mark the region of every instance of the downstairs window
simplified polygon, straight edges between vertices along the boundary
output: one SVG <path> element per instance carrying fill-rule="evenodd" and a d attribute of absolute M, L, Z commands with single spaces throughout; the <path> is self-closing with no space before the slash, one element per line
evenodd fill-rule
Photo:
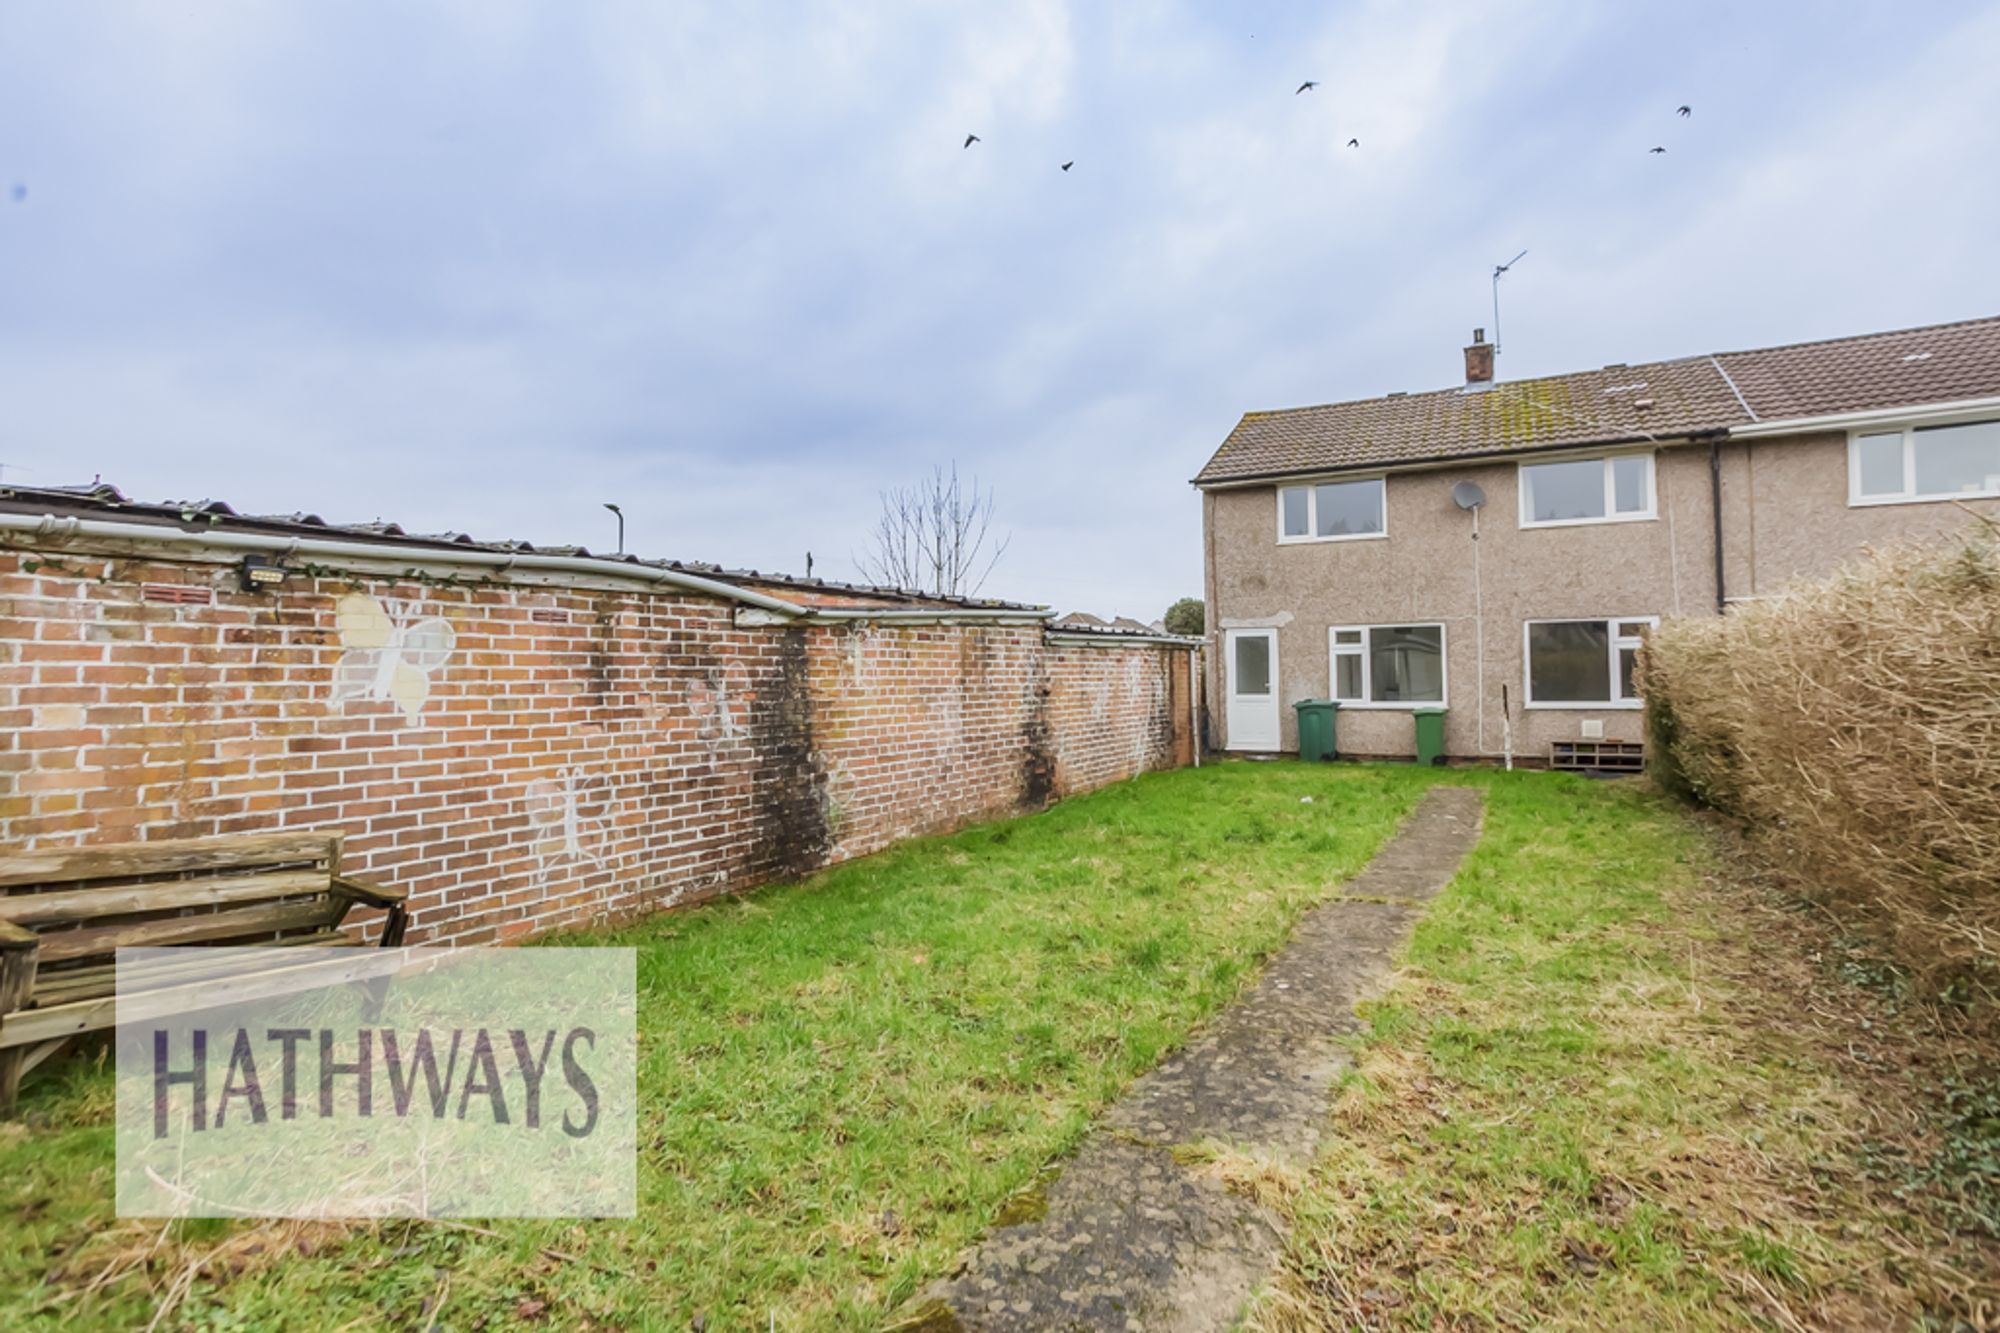
<path fill-rule="evenodd" d="M 1633 707 L 1640 702 L 1633 679 L 1637 653 L 1646 634 L 1657 624 L 1657 617 L 1627 617 L 1610 619 L 1531 621 L 1526 624 L 1527 704 L 1532 707 Z"/>
<path fill-rule="evenodd" d="M 1331 697 L 1347 706 L 1392 706 L 1445 702 L 1444 628 L 1440 623 L 1396 626 L 1352 626 L 1331 628 L 1329 634 L 1332 686 Z"/>

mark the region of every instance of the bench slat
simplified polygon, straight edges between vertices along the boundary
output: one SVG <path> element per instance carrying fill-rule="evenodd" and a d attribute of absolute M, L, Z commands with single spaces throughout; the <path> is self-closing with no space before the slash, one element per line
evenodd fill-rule
<path fill-rule="evenodd" d="M 0 886 L 42 885 L 102 879 L 136 878 L 171 873 L 312 861 L 326 864 L 330 872 L 337 867 L 340 834 L 323 831 L 287 831 L 274 833 L 38 849 L 11 853 L 0 858 Z"/>
<path fill-rule="evenodd" d="M 274 903 L 220 911 L 45 934 L 40 938 L 40 958 L 45 963 L 109 953 L 121 947 L 146 947 L 228 939 L 339 923 L 349 904 L 337 897 L 297 903 Z"/>
<path fill-rule="evenodd" d="M 329 892 L 330 876 L 324 870 L 306 869 L 203 879 L 110 885 L 42 893 L 0 894 L 0 919 L 27 926 L 201 906 L 214 906 Z"/>
<path fill-rule="evenodd" d="M 116 962 L 76 967 L 38 974 L 32 1000 L 33 1007 L 45 1007 L 114 993 L 116 983 Z M 257 947 L 286 948 L 304 946 L 328 947 L 353 945 L 354 941 L 346 932 L 338 929 L 327 930 L 291 936 L 267 942 Z M 192 975 L 207 975 L 217 970 L 211 960 L 191 958 L 180 967 Z M 148 977 L 158 977 L 171 969 L 156 965 L 147 972 Z"/>
<path fill-rule="evenodd" d="M 267 997 L 298 993 L 298 976 L 310 976 L 321 985 L 333 985 L 342 978 L 339 969 L 329 970 L 325 961 L 279 953 L 268 968 L 223 978 L 208 978 L 150 991 L 134 999 L 135 1005 L 155 1014 L 185 1013 Z M 0 1051 L 116 1025 L 118 997 L 107 995 L 46 1008 L 0 1014 Z M 338 965 L 357 977 L 381 976 L 383 954 L 371 949 L 357 951 L 351 961 Z"/>

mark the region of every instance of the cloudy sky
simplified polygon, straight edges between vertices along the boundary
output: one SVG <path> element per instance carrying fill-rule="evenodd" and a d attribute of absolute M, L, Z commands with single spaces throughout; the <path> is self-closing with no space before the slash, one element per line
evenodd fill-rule
<path fill-rule="evenodd" d="M 1199 504 L 1186 483 L 1242 411 L 1451 385 L 1469 329 L 1488 324 L 1491 265 L 1529 249 L 1505 285 L 1502 378 L 2000 313 L 2000 5 L 1452 2 L 845 4 L 820 6 L 668 3 L 78 3 L 0 6 L 0 465 L 27 485 L 108 479 L 134 494 L 611 547 L 610 498 L 625 504 L 634 551 L 747 566 L 849 576 L 883 488 L 951 460 L 992 484 L 1012 544 L 986 592 L 1149 618 L 1200 584 Z"/>

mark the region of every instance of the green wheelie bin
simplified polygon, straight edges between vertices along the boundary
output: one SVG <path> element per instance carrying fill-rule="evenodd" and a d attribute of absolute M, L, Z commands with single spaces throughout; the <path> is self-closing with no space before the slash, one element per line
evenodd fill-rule
<path fill-rule="evenodd" d="M 1416 761 L 1419 766 L 1434 766 L 1442 763 L 1444 755 L 1444 721 L 1447 709 L 1442 705 L 1418 706 L 1412 710 L 1414 718 Z"/>
<path fill-rule="evenodd" d="M 1336 740 L 1338 703 L 1329 699 L 1306 699 L 1295 702 L 1294 707 L 1297 715 L 1300 759 L 1307 762 L 1325 762 L 1337 758 Z"/>

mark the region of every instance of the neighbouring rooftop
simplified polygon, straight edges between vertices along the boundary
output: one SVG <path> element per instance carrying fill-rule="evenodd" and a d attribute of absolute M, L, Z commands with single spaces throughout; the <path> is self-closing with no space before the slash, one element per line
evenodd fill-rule
<path fill-rule="evenodd" d="M 1598 370 L 1281 410 L 1247 412 L 1193 481 L 1203 486 L 1305 473 L 1389 466 L 1580 445 L 1675 439 L 1770 423 L 2000 396 L 2000 316 L 1949 324 L 1653 362 L 1609 365 Z"/>
<path fill-rule="evenodd" d="M 1168 629 L 1162 619 L 1147 624 L 1125 616 L 1118 616 L 1108 620 L 1087 612 L 1072 611 L 1049 622 L 1049 629 L 1058 633 L 1095 635 L 1109 638 L 1166 639 L 1197 644 L 1203 641 L 1201 636 L 1178 635 Z"/>

